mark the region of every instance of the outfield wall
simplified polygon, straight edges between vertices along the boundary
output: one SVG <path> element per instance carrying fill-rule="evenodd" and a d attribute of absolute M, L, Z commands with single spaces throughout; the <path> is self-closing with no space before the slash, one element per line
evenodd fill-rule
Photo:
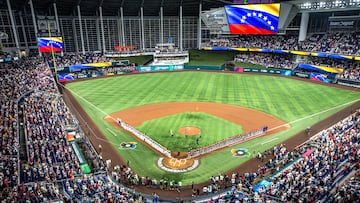
<path fill-rule="evenodd" d="M 66 68 L 59 71 L 57 76 L 59 82 L 67 82 L 76 80 L 81 79 L 87 79 L 103 77 L 107 77 L 117 75 L 141 73 L 165 72 L 180 71 L 187 71 L 185 70 L 194 71 L 196 70 L 201 71 L 226 71 L 225 66 L 203 66 L 180 64 L 175 64 L 173 65 L 145 66 L 138 66 L 137 70 L 128 72 L 122 71 L 116 71 L 112 73 L 104 74 L 85 74 L 81 72 L 71 72 Z M 286 76 L 294 76 L 311 80 L 315 81 L 319 81 L 329 83 L 335 83 L 340 85 L 353 87 L 360 88 L 360 82 L 351 80 L 343 79 L 333 79 L 329 78 L 324 74 L 317 73 L 311 72 L 306 72 L 283 69 L 269 68 L 255 68 L 233 67 L 229 71 L 237 73 L 249 73 L 266 74 L 270 74 Z"/>

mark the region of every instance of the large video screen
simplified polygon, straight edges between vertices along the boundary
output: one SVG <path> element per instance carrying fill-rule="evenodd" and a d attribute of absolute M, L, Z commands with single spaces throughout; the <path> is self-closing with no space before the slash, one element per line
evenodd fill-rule
<path fill-rule="evenodd" d="M 62 37 L 40 37 L 42 38 L 38 38 L 38 45 L 40 52 L 58 52 L 63 50 L 63 41 Z"/>
<path fill-rule="evenodd" d="M 233 5 L 225 6 L 225 9 L 229 24 L 230 34 L 276 34 L 278 31 L 278 23 L 280 12 L 280 6 L 279 2 L 274 4 L 264 4 L 242 5 Z"/>

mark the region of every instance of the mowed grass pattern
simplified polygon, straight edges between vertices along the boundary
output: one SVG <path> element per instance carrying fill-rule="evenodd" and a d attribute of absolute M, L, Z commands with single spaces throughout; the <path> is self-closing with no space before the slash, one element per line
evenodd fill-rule
<path fill-rule="evenodd" d="M 81 96 L 95 106 L 109 114 L 123 109 L 151 103 L 185 101 L 198 101 L 222 103 L 230 104 L 252 108 L 268 113 L 289 122 L 360 98 L 360 93 L 303 82 L 290 79 L 277 77 L 219 73 L 193 72 L 179 72 L 175 73 L 162 73 L 106 78 L 67 84 L 67 87 Z M 106 116 L 99 112 L 100 117 Z"/>
<path fill-rule="evenodd" d="M 164 117 L 147 121 L 136 128 L 141 131 L 171 151 L 188 151 L 192 149 L 203 147 L 227 138 L 244 133 L 241 126 L 206 113 L 194 112 L 186 112 L 188 113 L 183 113 Z M 201 139 L 199 135 L 186 136 L 177 132 L 180 128 L 186 126 L 198 127 L 201 131 Z M 169 130 L 172 130 L 174 136 L 172 137 Z"/>
<path fill-rule="evenodd" d="M 97 79 L 67 84 L 67 88 L 73 91 L 75 97 L 121 155 L 124 160 L 130 160 L 132 169 L 136 171 L 139 175 L 160 178 L 168 177 L 168 173 L 164 172 L 155 165 L 158 155 L 139 142 L 135 150 L 118 150 L 118 145 L 125 141 L 137 141 L 131 136 L 113 127 L 103 119 L 106 115 L 127 108 L 153 103 L 183 101 L 203 101 L 230 104 L 252 108 L 268 113 L 291 123 L 291 128 L 287 130 L 274 135 L 264 137 L 237 145 L 232 148 L 247 148 L 250 152 L 257 151 L 262 151 L 282 142 L 308 126 L 314 124 L 345 107 L 344 104 L 360 99 L 360 93 L 294 80 L 290 78 L 259 75 L 217 73 L 211 72 L 175 72 L 173 73 L 162 73 L 144 74 L 116 77 Z M 237 158 L 232 156 L 229 148 L 201 158 L 201 164 L 196 170 L 182 174 L 176 175 L 183 181 L 184 185 L 189 184 L 193 181 L 197 183 L 208 180 L 210 176 L 225 172 L 232 169 L 248 160 L 248 157 Z M 225 134 L 227 129 L 221 129 Z M 115 132 L 116 136 L 108 130 Z"/>

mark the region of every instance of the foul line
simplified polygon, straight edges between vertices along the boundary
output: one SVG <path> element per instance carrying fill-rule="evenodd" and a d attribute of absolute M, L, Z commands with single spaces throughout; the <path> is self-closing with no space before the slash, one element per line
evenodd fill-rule
<path fill-rule="evenodd" d="M 77 96 L 81 99 L 87 103 L 92 106 L 100 112 L 104 114 L 113 120 L 116 121 L 115 119 L 104 111 L 99 108 L 81 96 L 75 92 L 66 87 L 62 84 L 60 84 L 63 88 L 68 90 L 69 91 L 73 94 Z M 106 142 L 113 145 L 117 146 L 117 144 L 112 142 L 107 139 L 104 139 L 96 135 L 96 134 L 93 130 L 88 124 L 87 122 L 79 112 L 74 108 L 72 109 L 76 110 L 81 119 L 84 121 L 87 126 L 87 127 L 91 132 L 95 138 L 96 139 L 100 140 L 104 142 Z M 71 104 L 72 106 L 74 105 L 72 104 Z M 83 128 L 82 130 L 84 130 Z"/>
<path fill-rule="evenodd" d="M 116 137 L 117 137 L 117 134 L 108 128 L 105 128 Z"/>
<path fill-rule="evenodd" d="M 261 145 L 263 145 L 267 143 L 271 142 L 278 139 L 277 137 L 274 138 L 265 142 L 262 142 Z"/>
<path fill-rule="evenodd" d="M 271 131 L 288 125 L 291 124 L 307 119 L 311 118 L 324 113 L 341 107 L 354 103 L 360 101 L 360 99 L 356 99 L 358 100 L 351 101 L 334 107 L 321 111 L 316 113 L 293 121 L 291 121 L 288 123 L 283 124 L 272 128 L 267 131 Z"/>

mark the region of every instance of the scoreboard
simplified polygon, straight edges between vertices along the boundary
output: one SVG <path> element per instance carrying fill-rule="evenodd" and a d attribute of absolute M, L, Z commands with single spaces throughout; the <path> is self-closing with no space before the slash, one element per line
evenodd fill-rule
<path fill-rule="evenodd" d="M 280 15 L 280 3 L 274 3 L 266 4 L 260 3 L 262 4 L 240 4 L 228 5 L 224 7 L 220 8 L 212 9 L 208 11 L 203 11 L 201 14 L 201 18 L 205 25 L 205 29 L 209 30 L 211 34 L 277 34 L 278 30 L 278 23 Z M 256 2 L 269 2 L 274 0 L 242 0 L 241 3 Z"/>

